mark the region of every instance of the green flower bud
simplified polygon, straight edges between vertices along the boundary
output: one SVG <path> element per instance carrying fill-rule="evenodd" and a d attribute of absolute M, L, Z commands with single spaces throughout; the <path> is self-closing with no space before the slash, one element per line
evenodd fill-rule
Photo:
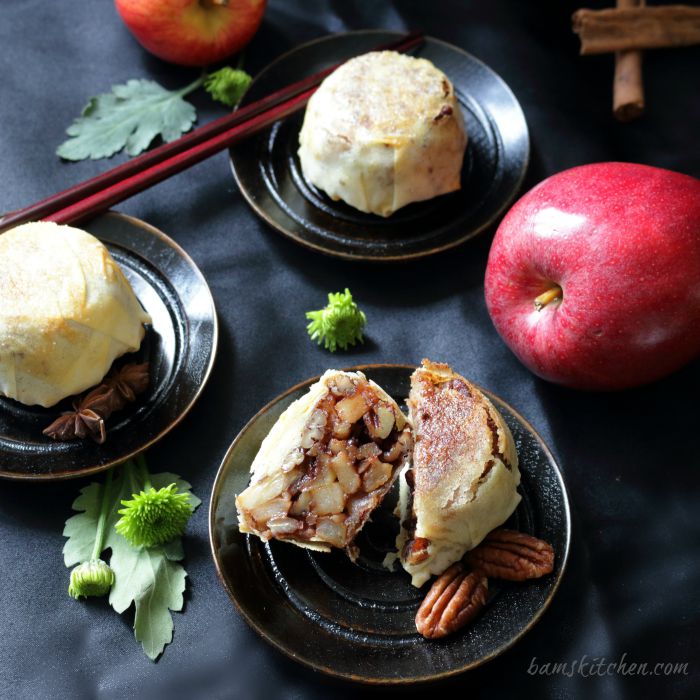
<path fill-rule="evenodd" d="M 115 575 L 113 571 L 105 562 L 100 559 L 85 562 L 77 566 L 71 571 L 68 592 L 71 597 L 78 599 L 81 597 L 98 596 L 106 595 L 110 590 L 115 580 Z"/>
<path fill-rule="evenodd" d="M 319 346 L 322 342 L 325 348 L 334 353 L 338 347 L 343 350 L 359 341 L 363 343 L 363 330 L 366 324 L 366 317 L 353 300 L 350 290 L 346 288 L 344 292 L 328 294 L 329 305 L 320 310 L 307 312 L 305 317 L 311 321 L 307 326 L 307 331 L 312 340 L 316 340 Z"/>
<path fill-rule="evenodd" d="M 150 547 L 166 543 L 170 540 L 183 534 L 193 510 L 188 493 L 179 493 L 174 483 L 158 490 L 152 487 L 133 495 L 131 500 L 122 501 L 123 508 L 118 511 L 122 516 L 116 525 L 116 531 L 134 546 Z"/>
<path fill-rule="evenodd" d="M 226 66 L 206 76 L 204 83 L 205 90 L 216 100 L 230 107 L 235 106 L 249 87 L 253 79 L 245 71 Z"/>

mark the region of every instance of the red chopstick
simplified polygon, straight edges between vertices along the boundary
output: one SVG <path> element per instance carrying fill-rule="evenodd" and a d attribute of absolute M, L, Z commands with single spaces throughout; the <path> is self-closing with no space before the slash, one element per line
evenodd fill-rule
<path fill-rule="evenodd" d="M 338 64 L 294 83 L 191 132 L 172 142 L 164 144 L 92 178 L 29 206 L 9 213 L 0 219 L 0 232 L 26 221 L 43 219 L 64 223 L 74 223 L 96 213 L 193 165 L 217 152 L 267 127 L 275 121 L 301 109 L 323 79 L 343 63 Z M 405 52 L 421 44 L 424 40 L 422 33 L 412 32 L 392 42 L 378 46 L 373 50 L 393 50 Z"/>
<path fill-rule="evenodd" d="M 314 87 L 287 101 L 188 149 L 107 187 L 56 212 L 44 217 L 45 220 L 63 224 L 76 223 L 107 209 L 111 206 L 191 166 L 265 128 L 303 107 L 317 88 Z"/>

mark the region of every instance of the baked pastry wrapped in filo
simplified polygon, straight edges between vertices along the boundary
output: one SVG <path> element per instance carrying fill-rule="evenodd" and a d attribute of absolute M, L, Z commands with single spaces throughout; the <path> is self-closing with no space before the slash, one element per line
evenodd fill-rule
<path fill-rule="evenodd" d="M 462 113 L 452 85 L 447 76 L 429 61 L 389 51 L 370 53 L 351 59 L 326 78 L 309 101 L 300 135 L 299 159 L 305 179 L 328 194 L 334 200 L 340 199 L 359 210 L 385 217 L 411 202 L 421 201 L 459 189 L 462 164 L 467 141 Z"/>
<path fill-rule="evenodd" d="M 400 479 L 400 509 L 401 528 L 396 542 L 401 564 L 412 577 L 412 584 L 419 587 L 432 575 L 440 574 L 478 544 L 492 530 L 503 523 L 512 514 L 520 500 L 517 488 L 520 481 L 516 448 L 509 429 L 491 402 L 473 385 L 445 364 L 423 360 L 422 366 L 413 373 L 408 403 L 415 441 L 412 465 L 403 470 Z"/>
<path fill-rule="evenodd" d="M 145 333 L 144 324 L 150 322 L 123 273 L 106 248 L 98 239 L 82 230 L 49 222 L 34 222 L 19 226 L 0 235 L 0 394 L 30 405 L 51 406 L 67 396 L 79 393 L 99 383 L 119 356 L 138 349 Z"/>
<path fill-rule="evenodd" d="M 308 391 L 285 410 L 264 440 L 252 464 L 250 484 L 236 499 L 240 532 L 255 534 L 264 540 L 275 538 L 313 549 L 327 551 L 332 547 L 347 548 L 391 487 L 400 470 L 408 463 L 412 446 L 411 432 L 406 419 L 393 399 L 376 384 L 359 372 L 328 370 Z"/>

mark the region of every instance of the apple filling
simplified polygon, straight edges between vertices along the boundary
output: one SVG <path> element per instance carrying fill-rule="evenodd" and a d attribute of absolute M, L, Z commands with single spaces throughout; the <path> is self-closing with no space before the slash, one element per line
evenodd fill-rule
<path fill-rule="evenodd" d="M 305 425 L 299 447 L 287 456 L 280 470 L 250 485 L 237 499 L 247 527 L 266 541 L 272 538 L 314 543 L 322 546 L 347 547 L 388 491 L 412 448 L 411 432 L 402 413 L 379 394 L 376 388 L 363 378 L 356 379 L 340 374 L 329 382 L 329 392 L 317 403 Z"/>
<path fill-rule="evenodd" d="M 404 477 L 408 490 L 408 497 L 406 507 L 406 512 L 410 515 L 400 523 L 406 534 L 406 540 L 401 549 L 400 556 L 402 561 L 411 565 L 416 565 L 424 561 L 429 555 L 430 539 L 415 536 L 415 532 L 417 524 L 417 519 L 413 507 L 415 484 L 413 468 L 409 467 L 404 473 Z"/>

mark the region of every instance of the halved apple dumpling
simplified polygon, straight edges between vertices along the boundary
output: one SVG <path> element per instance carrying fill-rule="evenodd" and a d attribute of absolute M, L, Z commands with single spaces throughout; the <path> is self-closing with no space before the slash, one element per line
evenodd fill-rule
<path fill-rule="evenodd" d="M 279 418 L 263 442 L 251 468 L 251 483 L 236 499 L 240 532 L 255 534 L 265 541 L 275 538 L 313 549 L 329 551 L 330 547 L 347 548 L 389 490 L 401 469 L 409 462 L 413 445 L 410 427 L 395 401 L 382 389 L 359 372 L 328 371 L 301 398 L 291 404 Z"/>

